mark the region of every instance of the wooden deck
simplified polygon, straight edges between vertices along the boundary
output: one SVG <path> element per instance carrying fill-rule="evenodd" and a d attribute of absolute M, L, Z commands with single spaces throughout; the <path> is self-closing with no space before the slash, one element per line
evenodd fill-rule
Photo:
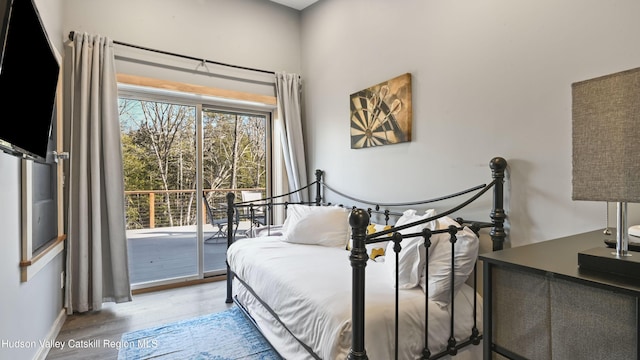
<path fill-rule="evenodd" d="M 174 227 L 170 228 L 160 228 L 127 231 L 130 281 L 132 285 L 154 281 L 193 275 L 197 274 L 197 243 L 195 227 Z M 204 273 L 214 271 L 226 271 L 225 255 L 227 246 L 225 237 L 215 236 L 218 230 L 209 226 L 204 228 L 204 243 L 203 247 L 204 259 Z M 238 238 L 243 237 L 245 229 L 241 224 L 236 234 Z"/>

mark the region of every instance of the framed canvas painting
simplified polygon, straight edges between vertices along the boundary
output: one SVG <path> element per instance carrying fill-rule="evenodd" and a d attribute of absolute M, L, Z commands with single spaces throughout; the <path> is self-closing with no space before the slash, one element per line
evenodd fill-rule
<path fill-rule="evenodd" d="M 393 144 L 411 141 L 412 116 L 411 91 L 411 74 L 407 73 L 357 92 L 350 95 L 350 124 L 351 148 L 356 149 Z"/>

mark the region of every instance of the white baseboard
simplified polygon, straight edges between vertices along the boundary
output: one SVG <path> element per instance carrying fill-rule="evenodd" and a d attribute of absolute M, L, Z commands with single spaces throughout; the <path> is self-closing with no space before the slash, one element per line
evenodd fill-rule
<path fill-rule="evenodd" d="M 55 341 L 63 325 L 66 320 L 66 310 L 64 307 L 60 312 L 52 326 L 45 340 L 51 342 Z M 49 352 L 50 348 L 45 346 L 46 347 L 41 347 L 32 360 L 45 360 Z"/>

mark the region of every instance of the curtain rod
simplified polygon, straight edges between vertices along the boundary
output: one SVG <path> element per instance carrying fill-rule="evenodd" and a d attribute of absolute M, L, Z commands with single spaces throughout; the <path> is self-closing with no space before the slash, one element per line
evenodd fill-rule
<path fill-rule="evenodd" d="M 192 60 L 209 63 L 217 65 L 235 68 L 245 70 L 270 74 L 276 75 L 274 71 L 270 71 L 241 66 L 235 65 L 204 59 L 194 57 L 160 50 L 130 44 L 117 41 L 114 40 L 113 43 L 118 45 L 130 47 L 147 51 L 159 53 Z M 69 39 L 73 41 L 74 33 L 76 32 L 72 31 L 69 34 Z"/>

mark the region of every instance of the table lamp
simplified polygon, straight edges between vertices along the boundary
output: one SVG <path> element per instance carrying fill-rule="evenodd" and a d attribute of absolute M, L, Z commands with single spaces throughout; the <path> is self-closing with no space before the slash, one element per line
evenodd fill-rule
<path fill-rule="evenodd" d="M 587 250 L 578 254 L 581 267 L 627 275 L 631 272 L 640 270 L 640 262 L 636 258 L 640 258 L 640 253 L 631 253 L 628 249 L 629 237 L 627 219 L 627 202 L 640 202 L 640 68 L 637 68 L 578 82 L 572 84 L 572 200 L 617 202 L 616 252 L 606 248 Z"/>

